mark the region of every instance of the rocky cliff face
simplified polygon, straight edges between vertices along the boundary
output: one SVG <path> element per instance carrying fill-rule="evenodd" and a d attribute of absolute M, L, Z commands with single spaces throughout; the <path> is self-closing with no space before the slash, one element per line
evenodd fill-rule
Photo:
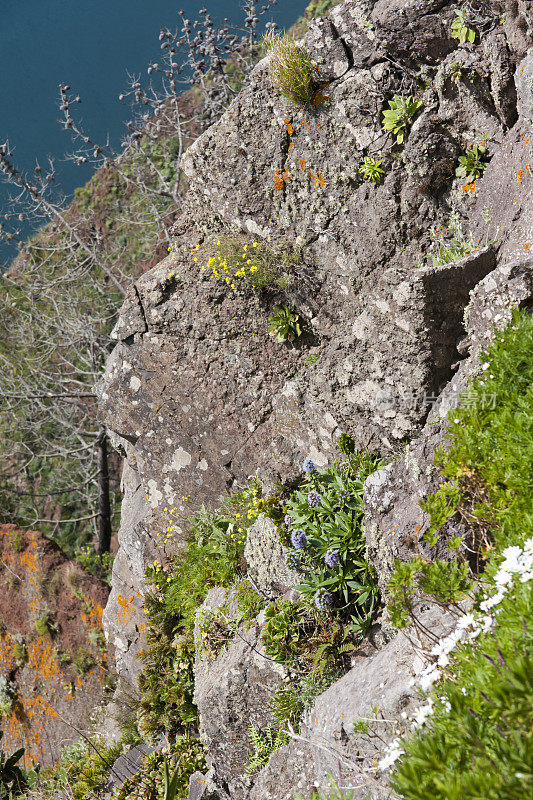
<path fill-rule="evenodd" d="M 24 757 L 27 768 L 34 761 L 46 766 L 57 762 L 63 746 L 78 739 L 78 731 L 86 729 L 92 715 L 103 701 L 108 669 L 102 625 L 102 614 L 109 592 L 107 585 L 88 573 L 77 563 L 69 561 L 55 543 L 36 531 L 22 531 L 10 524 L 0 527 L 0 569 L 2 573 L 2 588 L 0 592 L 0 665 L 4 682 L 1 687 L 3 743 L 9 754 L 23 745 L 26 750 Z"/>
<path fill-rule="evenodd" d="M 304 40 L 323 86 L 313 107 L 297 112 L 282 103 L 271 87 L 266 58 L 218 123 L 202 134 L 187 152 L 183 166 L 189 187 L 186 209 L 175 230 L 175 242 L 169 256 L 137 282 L 127 298 L 114 333 L 117 342 L 99 390 L 102 416 L 125 457 L 123 513 L 111 596 L 104 614 L 107 637 L 116 647 L 118 673 L 132 683 L 140 671 L 137 656 L 143 641 L 142 603 L 145 565 L 183 546 L 187 516 L 204 504 L 215 508 L 230 487 L 254 473 L 268 486 L 295 481 L 302 457 L 310 455 L 319 467 L 333 457 L 335 440 L 341 430 L 351 433 L 357 445 L 394 455 L 423 431 L 409 455 L 374 475 L 367 488 L 369 552 L 385 581 L 393 556 L 402 555 L 407 524 L 421 513 L 416 501 L 435 477 L 430 468 L 436 431 L 423 425 L 441 415 L 475 368 L 475 350 L 514 305 L 531 302 L 529 247 L 533 244 L 532 142 L 531 117 L 533 57 L 530 49 L 532 17 L 530 2 L 490 2 L 482 7 L 477 45 L 462 45 L 450 35 L 456 3 L 441 0 L 345 0 L 327 19 L 314 22 Z M 286 286 L 258 294 L 215 281 L 191 252 L 229 233 L 299 248 L 301 261 Z M 430 227 L 447 224 L 455 206 L 469 219 L 479 251 L 445 266 L 420 266 L 430 247 Z M 381 129 L 383 111 L 394 94 L 415 95 L 423 103 L 401 148 Z M 305 331 L 293 346 L 275 343 L 267 334 L 268 313 L 280 303 L 299 313 Z M 474 142 L 483 140 L 490 165 L 474 187 L 455 175 L 458 158 Z M 385 175 L 380 183 L 365 182 L 359 168 L 367 155 L 381 160 Z M 269 772 L 260 775 L 257 798 L 278 797 Z M 165 536 L 171 507 L 180 516 L 171 539 Z M 474 356 L 449 384 L 470 346 Z"/>

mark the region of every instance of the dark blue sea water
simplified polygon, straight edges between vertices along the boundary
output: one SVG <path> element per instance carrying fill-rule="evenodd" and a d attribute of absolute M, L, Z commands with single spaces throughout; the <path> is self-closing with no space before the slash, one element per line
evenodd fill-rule
<path fill-rule="evenodd" d="M 215 19 L 243 22 L 240 0 L 0 0 L 0 142 L 8 138 L 16 148 L 17 163 L 25 169 L 34 167 L 36 157 L 44 162 L 48 154 L 56 160 L 61 188 L 69 195 L 90 177 L 90 170 L 61 160 L 70 147 L 69 137 L 57 123 L 60 113 L 57 107 L 58 85 L 62 80 L 83 97 L 83 105 L 76 107 L 94 138 L 101 140 L 109 136 L 112 143 L 118 145 L 130 114 L 128 104 L 118 102 L 118 95 L 127 85 L 127 73 L 144 74 L 149 61 L 160 58 L 158 38 L 160 26 L 178 27 L 177 9 L 182 8 L 191 20 L 196 19 L 200 8 L 206 6 Z M 309 0 L 278 0 L 278 4 L 264 20 L 272 17 L 281 28 L 288 28 L 302 13 Z M 0 265 L 10 253 L 0 243 Z M 5 201 L 5 188 L 0 182 L 0 209 Z"/>

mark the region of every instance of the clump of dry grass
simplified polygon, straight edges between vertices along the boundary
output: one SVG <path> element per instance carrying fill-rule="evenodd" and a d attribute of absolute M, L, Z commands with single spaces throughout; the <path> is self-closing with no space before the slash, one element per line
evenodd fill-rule
<path fill-rule="evenodd" d="M 272 55 L 269 67 L 269 75 L 274 88 L 283 99 L 294 105 L 302 106 L 312 101 L 315 91 L 313 80 L 313 69 L 309 55 L 304 49 L 285 36 L 270 32 L 263 39 L 265 50 Z"/>

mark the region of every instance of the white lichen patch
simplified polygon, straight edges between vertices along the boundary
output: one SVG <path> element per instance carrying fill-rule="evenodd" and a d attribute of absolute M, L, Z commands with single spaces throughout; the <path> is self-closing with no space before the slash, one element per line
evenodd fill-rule
<path fill-rule="evenodd" d="M 133 392 L 138 392 L 141 386 L 141 382 L 140 378 L 134 375 L 130 378 L 129 386 Z"/>
<path fill-rule="evenodd" d="M 162 492 L 157 488 L 157 482 L 153 479 L 148 480 L 148 501 L 152 509 L 159 508 L 159 504 L 163 498 Z"/>
<path fill-rule="evenodd" d="M 189 466 L 192 460 L 192 456 L 180 446 L 174 453 L 170 464 L 164 467 L 162 471 L 165 473 L 171 470 L 177 472 Z"/>

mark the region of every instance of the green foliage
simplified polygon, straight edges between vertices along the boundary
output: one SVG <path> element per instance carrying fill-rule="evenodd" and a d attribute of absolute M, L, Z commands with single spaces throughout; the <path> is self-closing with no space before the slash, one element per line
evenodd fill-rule
<path fill-rule="evenodd" d="M 486 158 L 486 148 L 483 143 L 479 145 L 471 145 L 464 155 L 459 157 L 459 165 L 456 169 L 456 176 L 464 178 L 466 183 L 472 183 L 483 174 L 488 165 Z"/>
<path fill-rule="evenodd" d="M 80 675 L 83 675 L 87 673 L 95 663 L 93 656 L 89 653 L 80 648 L 77 651 L 73 663 L 75 668 Z"/>
<path fill-rule="evenodd" d="M 329 785 L 327 789 L 323 790 L 313 791 L 311 796 L 308 800 L 356 800 L 356 796 L 353 789 L 340 786 L 330 773 L 329 780 Z M 295 800 L 306 800 L 300 793 L 295 795 Z M 368 795 L 363 796 L 361 795 L 359 800 L 370 800 Z"/>
<path fill-rule="evenodd" d="M 31 778 L 34 776 L 21 768 L 17 763 L 26 751 L 22 748 L 13 753 L 11 756 L 6 757 L 5 753 L 0 748 L 0 800 L 13 800 L 13 798 L 20 797 L 26 790 L 30 788 Z M 4 732 L 0 730 L 0 743 L 3 737 Z"/>
<path fill-rule="evenodd" d="M 410 124 L 413 117 L 422 106 L 422 101 L 416 100 L 410 95 L 406 97 L 395 95 L 393 99 L 389 101 L 389 109 L 383 112 L 383 129 L 392 131 L 396 137 L 397 144 L 403 143 L 407 129 Z"/>
<path fill-rule="evenodd" d="M 109 552 L 98 555 L 93 546 L 88 545 L 77 549 L 75 556 L 75 560 L 79 562 L 87 571 L 96 576 L 110 585 L 111 585 L 111 575 L 113 558 Z"/>
<path fill-rule="evenodd" d="M 249 237 L 242 235 L 220 237 L 215 244 L 209 243 L 199 248 L 194 248 L 190 251 L 194 258 L 204 262 L 202 270 L 237 289 L 247 285 L 258 292 L 273 288 L 284 288 L 294 271 L 295 266 L 301 262 L 301 253 L 288 244 L 271 245 L 268 241 L 252 241 Z"/>
<path fill-rule="evenodd" d="M 436 546 L 438 539 L 438 532 L 443 525 L 455 514 L 461 500 L 462 494 L 457 482 L 449 481 L 442 484 L 437 493 L 430 493 L 425 500 L 420 503 L 421 508 L 430 515 L 431 521 L 431 525 L 424 537 L 427 543 L 431 546 Z"/>
<path fill-rule="evenodd" d="M 431 234 L 432 243 L 430 253 L 434 267 L 436 267 L 451 263 L 462 258 L 480 248 L 479 242 L 475 241 L 471 235 L 466 235 L 463 230 L 463 224 L 456 212 L 452 212 L 449 217 L 448 226 L 438 226 L 432 227 Z"/>
<path fill-rule="evenodd" d="M 376 183 L 380 182 L 385 172 L 381 167 L 383 160 L 378 160 L 369 156 L 365 156 L 362 164 L 357 171 L 362 174 L 365 181 L 370 181 Z"/>
<path fill-rule="evenodd" d="M 483 368 L 458 407 L 449 414 L 451 447 L 439 457 L 438 465 L 447 482 L 425 502 L 432 515 L 432 522 L 437 525 L 440 517 L 433 518 L 434 510 L 449 502 L 449 485 L 466 485 L 460 497 L 467 502 L 472 476 L 477 476 L 478 482 L 483 488 L 481 495 L 470 498 L 475 501 L 469 513 L 473 525 L 483 526 L 487 519 L 494 519 L 493 534 L 495 541 L 503 546 L 514 543 L 519 535 L 532 530 L 533 520 L 529 501 L 533 493 L 533 480 L 530 467 L 533 462 L 533 420 L 531 412 L 533 400 L 533 319 L 526 312 L 514 312 L 512 323 L 503 332 L 498 332 L 493 343 L 483 357 Z"/>
<path fill-rule="evenodd" d="M 26 643 L 23 637 L 19 635 L 15 641 L 13 647 L 13 654 L 17 667 L 20 668 L 24 665 L 27 659 L 28 652 Z"/>
<path fill-rule="evenodd" d="M 468 27 L 470 20 L 470 11 L 465 7 L 455 10 L 455 19 L 453 20 L 451 28 L 452 32 L 452 38 L 458 39 L 461 44 L 472 43 L 475 41 L 476 34 L 474 30 Z"/>
<path fill-rule="evenodd" d="M 185 797 L 188 791 L 189 779 L 193 772 L 205 770 L 204 748 L 200 740 L 184 736 L 178 736 L 168 753 L 156 752 L 146 757 L 139 772 L 133 777 L 125 781 L 113 794 L 112 800 L 173 800 L 177 797 Z"/>
<path fill-rule="evenodd" d="M 76 742 L 64 748 L 58 765 L 42 771 L 39 787 L 44 796 L 56 797 L 59 793 L 75 800 L 94 800 L 105 789 L 113 762 L 134 742 L 123 737 L 110 746 L 106 745 L 103 741 L 96 739 L 90 741 L 86 740 Z"/>
<path fill-rule="evenodd" d="M 261 730 L 252 722 L 249 729 L 249 734 L 251 742 L 252 750 L 245 767 L 245 774 L 251 775 L 261 769 L 268 761 L 272 753 L 279 749 L 288 743 L 288 735 L 282 730 L 277 730 L 270 724 Z"/>
<path fill-rule="evenodd" d="M 48 635 L 50 636 L 57 631 L 57 628 L 54 614 L 50 611 L 46 611 L 35 619 L 34 627 L 38 634 L 42 636 Z"/>
<path fill-rule="evenodd" d="M 141 698 L 138 714 L 139 726 L 143 735 L 149 735 L 158 730 L 174 731 L 180 724 L 194 724 L 198 717 L 193 701 L 194 635 L 195 614 L 212 586 L 231 586 L 244 570 L 243 557 L 246 531 L 259 515 L 270 508 L 271 501 L 263 499 L 258 481 L 251 481 L 246 487 L 233 493 L 217 515 L 203 509 L 192 522 L 186 552 L 163 568 L 157 562 L 145 572 L 147 583 L 153 587 L 144 600 L 148 626 L 147 645 L 141 657 L 144 667 L 140 680 Z M 245 589 L 241 589 L 242 614 L 250 613 L 254 602 Z"/>
<path fill-rule="evenodd" d="M 515 311 L 510 326 L 495 335 L 493 343 L 482 357 L 483 367 L 458 408 L 450 411 L 449 448 L 439 453 L 436 462 L 447 481 L 426 504 L 435 530 L 455 505 L 458 514 L 466 507 L 468 523 L 474 533 L 491 519 L 490 540 L 486 545 L 484 572 L 478 577 L 468 572 L 466 562 L 457 561 L 426 563 L 419 558 L 398 567 L 390 585 L 395 599 L 391 616 L 404 625 L 416 611 L 415 597 L 429 596 L 449 607 L 470 583 L 470 593 L 479 604 L 478 584 L 490 596 L 495 588 L 495 576 L 504 548 L 520 544 L 533 537 L 533 514 L 531 510 L 533 447 L 533 318 L 524 311 Z M 401 745 L 406 750 L 392 779 L 392 786 L 403 800 L 460 800 L 466 797 L 517 800 L 530 795 L 533 789 L 533 742 L 531 716 L 533 697 L 533 632 L 530 622 L 533 586 L 526 576 L 510 584 L 488 629 L 455 649 L 448 671 L 433 691 L 435 711 L 428 726 Z M 453 486 L 461 489 L 460 496 L 455 495 Z"/>
<path fill-rule="evenodd" d="M 324 16 L 328 14 L 331 9 L 338 5 L 341 0 L 311 0 L 305 10 L 306 17 L 313 18 Z"/>
<path fill-rule="evenodd" d="M 464 798 L 490 798 L 494 800 L 520 800 L 531 795 L 533 788 L 533 728 L 531 724 L 531 710 L 533 706 L 533 630 L 530 623 L 533 594 L 531 585 L 518 582 L 513 593 L 504 602 L 498 612 L 495 630 L 481 636 L 472 644 L 464 644 L 459 647 L 453 659 L 452 671 L 454 676 L 440 683 L 434 694 L 451 704 L 448 712 L 443 703 L 435 699 L 435 711 L 430 727 L 402 745 L 406 751 L 392 780 L 392 786 L 404 800 L 460 800 Z"/>
<path fill-rule="evenodd" d="M 339 450 L 342 454 L 347 456 L 352 455 L 355 451 L 355 443 L 353 439 L 349 434 L 345 433 L 341 433 L 338 439 L 338 446 Z"/>
<path fill-rule="evenodd" d="M 301 642 L 303 635 L 299 625 L 303 620 L 304 610 L 300 602 L 277 599 L 271 602 L 267 607 L 265 613 L 265 621 L 262 633 L 262 641 L 266 654 L 277 662 L 290 663 L 296 660 L 299 654 Z"/>
<path fill-rule="evenodd" d="M 303 106 L 312 101 L 315 94 L 315 88 L 313 80 L 313 67 L 308 53 L 288 37 L 271 32 L 263 38 L 263 45 L 270 55 L 269 72 L 270 79 L 274 88 L 282 99 L 295 106 Z"/>
<path fill-rule="evenodd" d="M 231 601 L 222 604 L 212 611 L 204 611 L 198 617 L 198 642 L 197 649 L 207 652 L 211 657 L 215 657 L 233 638 L 241 625 L 248 627 L 265 605 L 265 600 L 251 585 L 248 580 L 242 579 L 232 588 Z"/>
<path fill-rule="evenodd" d="M 312 705 L 316 697 L 328 689 L 330 685 L 342 675 L 342 670 L 326 663 L 321 671 L 315 671 L 301 676 L 299 680 L 293 680 L 276 691 L 270 700 L 269 711 L 275 724 L 281 729 L 286 729 L 288 722 L 294 730 L 298 731 L 302 716 Z"/>
<path fill-rule="evenodd" d="M 10 712 L 16 695 L 16 688 L 14 684 L 3 675 L 0 675 L 0 720 L 3 716 L 7 716 Z"/>
<path fill-rule="evenodd" d="M 368 454 L 353 454 L 347 463 L 335 463 L 326 469 L 314 471 L 307 476 L 300 487 L 292 493 L 285 509 L 292 522 L 286 538 L 291 537 L 291 530 L 300 529 L 305 533 L 306 547 L 292 550 L 292 557 L 298 560 L 302 579 L 299 588 L 303 596 L 312 600 L 319 591 L 326 590 L 332 597 L 335 609 L 359 632 L 364 632 L 369 625 L 379 599 L 376 577 L 373 569 L 365 558 L 365 540 L 363 532 L 362 491 L 364 480 L 380 466 L 380 460 Z M 328 551 L 335 551 L 339 563 L 330 567 L 325 560 Z M 310 499 L 313 493 L 317 493 L 320 502 L 316 506 L 311 504 Z"/>
<path fill-rule="evenodd" d="M 269 317 L 269 322 L 268 329 L 270 334 L 277 342 L 282 343 L 288 341 L 293 341 L 301 335 L 301 328 L 299 322 L 299 315 L 291 312 L 287 307 L 276 306 L 273 310 Z"/>

